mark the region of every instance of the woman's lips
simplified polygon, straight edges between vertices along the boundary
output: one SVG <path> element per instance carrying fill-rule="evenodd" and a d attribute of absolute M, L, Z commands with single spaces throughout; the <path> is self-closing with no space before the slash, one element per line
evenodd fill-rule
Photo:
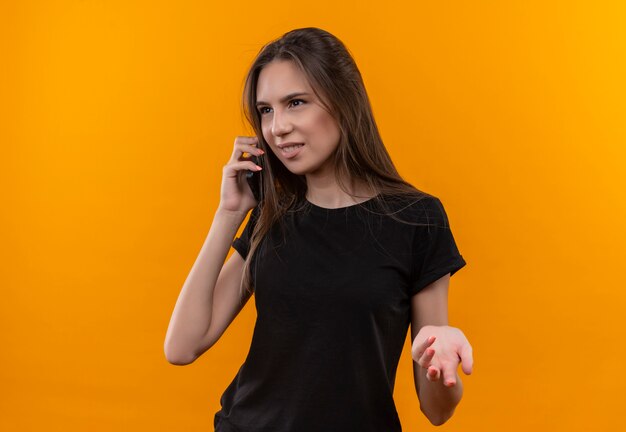
<path fill-rule="evenodd" d="M 285 146 L 279 149 L 284 158 L 290 159 L 296 157 L 300 152 L 304 144 L 295 144 L 291 145 Z"/>

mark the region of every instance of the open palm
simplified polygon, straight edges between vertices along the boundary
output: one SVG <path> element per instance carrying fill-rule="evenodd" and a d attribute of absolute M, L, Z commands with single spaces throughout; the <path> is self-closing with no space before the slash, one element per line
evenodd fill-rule
<path fill-rule="evenodd" d="M 463 372 L 468 375 L 472 372 L 473 363 L 472 348 L 464 334 L 460 329 L 449 326 L 434 326 L 428 325 L 421 328 L 414 340 L 412 346 L 412 359 L 426 370 L 427 378 L 431 381 L 437 381 L 443 376 L 444 386 L 451 387 L 457 384 L 457 367 L 461 362 Z"/>

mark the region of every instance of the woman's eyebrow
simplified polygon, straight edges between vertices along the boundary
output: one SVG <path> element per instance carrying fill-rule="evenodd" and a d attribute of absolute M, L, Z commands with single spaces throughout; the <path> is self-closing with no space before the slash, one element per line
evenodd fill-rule
<path fill-rule="evenodd" d="M 295 92 L 287 95 L 281 98 L 280 101 L 282 103 L 294 97 L 298 96 L 302 96 L 309 95 L 309 93 L 303 92 Z M 263 101 L 257 101 L 255 106 L 264 105 L 269 105 L 267 102 Z"/>

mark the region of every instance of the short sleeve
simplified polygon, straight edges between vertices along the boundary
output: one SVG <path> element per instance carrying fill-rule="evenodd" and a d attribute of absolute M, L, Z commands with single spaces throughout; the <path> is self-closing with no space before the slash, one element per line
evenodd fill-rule
<path fill-rule="evenodd" d="M 253 208 L 247 223 L 243 231 L 239 237 L 234 239 L 232 246 L 244 259 L 246 258 L 249 250 L 250 244 L 250 238 L 259 216 L 260 210 L 258 206 Z"/>
<path fill-rule="evenodd" d="M 448 273 L 452 275 L 465 266 L 466 262 L 460 253 L 457 246 L 443 205 L 439 199 L 432 196 L 419 201 L 422 207 L 420 222 L 428 223 L 430 226 L 416 226 L 413 248 L 414 252 L 412 278 L 410 286 L 410 296 L 414 295 L 430 284 Z"/>

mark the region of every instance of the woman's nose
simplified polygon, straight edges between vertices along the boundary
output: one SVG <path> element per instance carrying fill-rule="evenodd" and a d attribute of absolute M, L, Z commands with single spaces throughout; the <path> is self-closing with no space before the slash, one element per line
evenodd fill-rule
<path fill-rule="evenodd" d="M 272 134 L 276 136 L 280 136 L 290 132 L 292 126 L 291 125 L 288 116 L 276 110 L 273 117 L 272 130 Z"/>

